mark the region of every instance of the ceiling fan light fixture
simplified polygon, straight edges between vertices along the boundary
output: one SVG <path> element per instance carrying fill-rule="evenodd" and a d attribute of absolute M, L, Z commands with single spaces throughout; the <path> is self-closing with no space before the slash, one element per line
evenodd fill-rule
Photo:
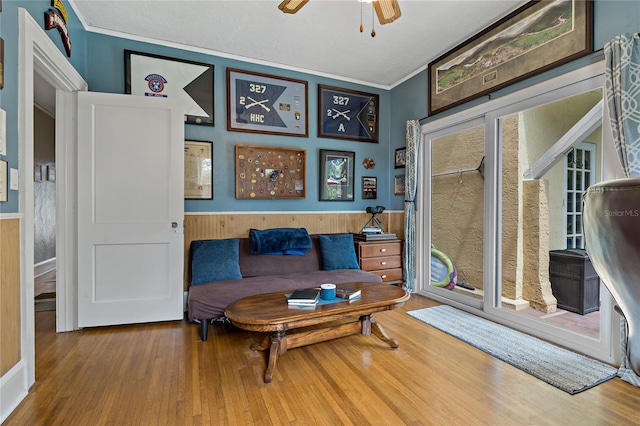
<path fill-rule="evenodd" d="M 401 12 L 399 7 L 398 0 L 373 0 L 373 6 L 376 12 L 376 14 L 381 25 L 393 22 L 401 16 Z"/>
<path fill-rule="evenodd" d="M 304 6 L 309 0 L 284 0 L 279 4 L 278 8 L 285 13 L 295 14 L 298 10 Z"/>

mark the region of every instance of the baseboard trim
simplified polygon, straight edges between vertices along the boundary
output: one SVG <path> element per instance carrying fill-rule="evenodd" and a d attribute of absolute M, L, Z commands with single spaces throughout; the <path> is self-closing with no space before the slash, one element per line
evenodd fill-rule
<path fill-rule="evenodd" d="M 56 257 L 49 259 L 34 265 L 34 278 L 36 278 L 42 275 L 55 269 L 56 269 Z"/>
<path fill-rule="evenodd" d="M 0 424 L 3 423 L 19 404 L 28 394 L 27 381 L 27 372 L 26 365 L 23 360 L 21 360 L 3 376 L 0 379 Z"/>

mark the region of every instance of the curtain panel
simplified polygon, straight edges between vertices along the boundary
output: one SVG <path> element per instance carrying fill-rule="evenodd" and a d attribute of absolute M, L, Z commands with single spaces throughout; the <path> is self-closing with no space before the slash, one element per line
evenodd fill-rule
<path fill-rule="evenodd" d="M 640 177 L 640 34 L 623 34 L 616 37 L 604 46 L 606 69 L 605 73 L 606 83 L 605 88 L 614 143 L 623 168 L 627 177 Z"/>
<path fill-rule="evenodd" d="M 405 238 L 403 254 L 403 268 L 405 288 L 409 293 L 415 293 L 415 223 L 417 183 L 417 156 L 420 138 L 420 126 L 418 120 L 409 120 L 406 124 L 406 163 L 405 167 L 404 232 Z"/>

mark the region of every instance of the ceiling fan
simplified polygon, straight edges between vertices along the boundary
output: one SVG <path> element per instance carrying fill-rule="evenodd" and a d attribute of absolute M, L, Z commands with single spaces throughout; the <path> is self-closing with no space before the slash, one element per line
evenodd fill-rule
<path fill-rule="evenodd" d="M 399 7 L 398 0 L 358 0 L 362 3 L 367 2 L 371 2 L 380 23 L 382 25 L 393 22 L 401 16 L 401 12 Z M 277 7 L 285 13 L 295 14 L 310 0 L 284 0 Z M 360 32 L 363 32 L 362 15 L 361 17 Z M 371 36 L 375 37 L 375 30 L 372 28 Z"/>

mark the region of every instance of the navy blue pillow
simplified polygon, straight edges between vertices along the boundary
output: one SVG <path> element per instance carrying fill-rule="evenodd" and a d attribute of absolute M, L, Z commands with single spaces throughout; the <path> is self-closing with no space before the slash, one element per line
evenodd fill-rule
<path fill-rule="evenodd" d="M 323 266 L 323 270 L 352 269 L 360 269 L 355 252 L 354 243 L 352 234 L 342 234 L 338 235 L 319 235 L 318 238 Z"/>
<path fill-rule="evenodd" d="M 192 241 L 190 246 L 191 256 L 191 271 L 192 275 L 191 286 L 214 281 L 227 280 L 238 280 L 242 279 L 239 264 L 239 239 L 220 239 L 218 240 L 200 240 Z"/>

